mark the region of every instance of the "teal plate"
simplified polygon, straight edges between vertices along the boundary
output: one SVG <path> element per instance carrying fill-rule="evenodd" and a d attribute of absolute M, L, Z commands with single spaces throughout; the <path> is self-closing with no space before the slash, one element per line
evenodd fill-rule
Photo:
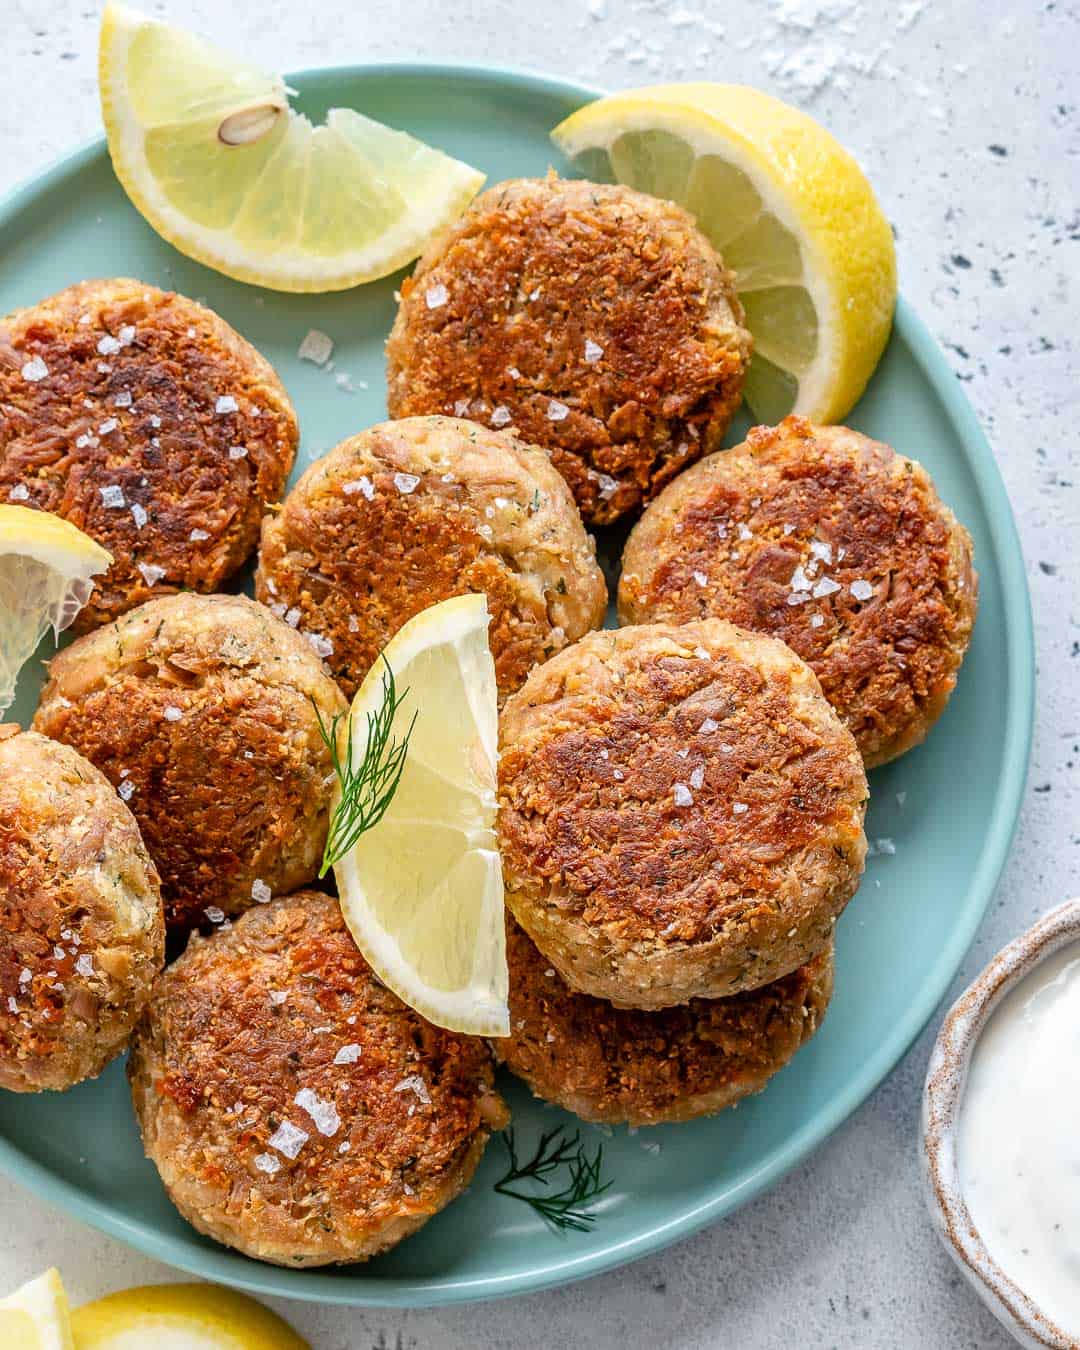
<path fill-rule="evenodd" d="M 956 694 L 926 745 L 873 775 L 868 834 L 893 838 L 896 854 L 871 858 L 864 883 L 839 927 L 837 992 L 822 1031 L 762 1094 L 717 1118 L 604 1138 L 605 1173 L 614 1179 L 593 1232 L 554 1234 L 526 1207 L 491 1191 L 505 1158 L 494 1141 L 467 1195 L 396 1250 L 365 1265 L 321 1271 L 285 1270 L 247 1260 L 199 1236 L 174 1211 L 140 1146 L 120 1063 L 66 1095 L 0 1096 L 0 1166 L 43 1197 L 154 1257 L 203 1277 L 262 1293 L 348 1304 L 421 1306 L 516 1294 L 595 1274 L 669 1244 L 744 1204 L 798 1163 L 851 1113 L 893 1067 L 934 1011 L 962 960 L 999 877 L 1016 823 L 1029 751 L 1033 697 L 1033 646 L 1025 574 L 1010 509 L 989 448 L 943 357 L 918 319 L 901 303 L 891 346 L 851 422 L 923 461 L 974 539 L 981 582 L 980 616 Z M 337 296 L 292 296 L 258 291 L 209 271 L 179 255 L 155 235 L 128 203 L 99 141 L 44 174 L 0 206 L 0 312 L 30 303 L 82 278 L 127 274 L 203 299 L 263 351 L 280 372 L 299 410 L 304 440 L 297 471 L 340 440 L 383 417 L 383 342 L 393 320 L 396 278 Z M 325 70 L 292 77 L 305 112 L 319 118 L 332 103 L 355 107 L 482 167 L 491 180 L 564 168 L 547 132 L 596 91 L 520 73 L 446 67 L 382 66 Z M 518 1134 L 525 1143 L 562 1117 L 506 1080 Z M 311 326 L 326 331 L 336 342 L 333 374 L 297 360 L 298 342 Z M 26 669 L 12 716 L 28 722 L 36 700 L 41 667 Z M 337 374 L 347 375 L 355 393 L 338 387 Z"/>

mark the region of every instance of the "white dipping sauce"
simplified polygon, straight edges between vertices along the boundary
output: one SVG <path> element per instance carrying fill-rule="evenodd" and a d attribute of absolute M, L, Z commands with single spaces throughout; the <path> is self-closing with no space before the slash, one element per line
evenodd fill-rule
<path fill-rule="evenodd" d="M 961 1106 L 957 1142 L 957 1161 L 962 1192 L 972 1219 L 993 1260 L 1066 1334 L 1080 1338 L 1080 943 L 1073 943 L 1034 967 L 997 1007 L 975 1045 Z"/>

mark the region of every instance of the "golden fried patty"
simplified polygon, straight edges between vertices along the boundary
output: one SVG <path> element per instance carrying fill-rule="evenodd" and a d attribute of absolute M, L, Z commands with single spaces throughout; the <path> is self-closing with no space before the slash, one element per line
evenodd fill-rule
<path fill-rule="evenodd" d="M 719 998 L 773 981 L 808 961 L 829 943 L 836 917 L 856 890 L 864 861 L 865 773 L 854 742 L 824 698 L 810 669 L 781 642 L 712 619 L 679 627 L 661 624 L 591 634 L 535 671 L 506 705 L 501 720 L 499 832 L 509 908 L 571 987 L 626 1007 L 661 1008 L 699 998 Z"/>
<path fill-rule="evenodd" d="M 309 642 L 262 607 L 245 597 L 184 595 L 153 600 L 77 641 L 54 658 L 34 723 L 36 729 L 74 746 L 104 772 L 130 806 L 161 875 L 167 925 L 174 932 L 229 914 L 313 880 L 326 837 L 333 772 L 330 757 L 320 734 L 316 706 L 326 725 L 347 706 Z"/>
<path fill-rule="evenodd" d="M 770 984 L 725 999 L 701 1000 L 657 1011 L 617 1008 L 605 1001 L 571 991 L 519 926 L 508 921 L 507 953 L 510 976 L 510 1037 L 494 1042 L 499 1058 L 539 1096 L 590 1121 L 644 1125 L 687 1120 L 719 1111 L 761 1089 L 816 1031 L 828 1005 L 833 983 L 833 942 L 806 964 Z"/>
<path fill-rule="evenodd" d="M 390 414 L 455 413 L 498 427 L 511 424 L 525 441 L 545 446 L 570 485 L 587 522 L 608 523 L 636 507 L 691 461 L 717 447 L 739 402 L 751 344 L 730 274 L 690 216 L 677 206 L 622 187 L 551 178 L 505 182 L 482 194 L 453 230 L 433 241 L 402 288 L 402 302 L 387 346 Z"/>
<path fill-rule="evenodd" d="M 133 1044 L 128 1071 L 145 1148 L 178 1210 L 200 1231 L 255 1258 L 293 1267 L 362 1260 L 402 1240 L 456 1197 L 469 1182 L 492 1130 L 505 1124 L 506 1110 L 495 1091 L 490 1053 L 483 1041 L 436 1029 L 375 980 L 341 920 L 337 900 L 312 892 L 300 892 L 244 914 L 230 930 L 192 939 L 186 953 L 157 980 L 149 1009 Z"/>
<path fill-rule="evenodd" d="M 603 621 L 607 588 L 570 492 L 543 452 L 468 421 L 424 416 L 380 424 L 342 443 L 306 471 L 277 514 L 265 519 L 256 584 L 258 597 L 279 615 L 320 637 L 325 659 L 347 695 L 352 695 L 386 643 L 408 619 L 426 607 L 463 592 L 485 592 L 492 618 L 489 633 L 501 695 L 518 688 L 532 667 Z"/>
<path fill-rule="evenodd" d="M 630 536 L 624 555 L 618 605 L 623 623 L 682 622 L 711 615 L 781 638 L 812 666 L 828 699 L 851 730 L 868 767 L 888 761 L 922 741 L 946 705 L 969 642 L 977 608 L 977 584 L 969 535 L 938 497 L 930 477 L 919 464 L 847 428 L 815 426 L 791 416 L 777 428 L 754 428 L 744 445 L 710 457 L 676 480 L 649 508 Z"/>
<path fill-rule="evenodd" d="M 67 1088 L 97 1074 L 124 1046 L 149 997 L 151 984 L 164 959 L 164 934 L 158 878 L 132 816 L 101 773 L 69 747 L 9 724 L 0 728 L 0 1088 L 21 1092 Z"/>
<path fill-rule="evenodd" d="M 264 504 L 281 496 L 299 441 L 296 417 L 283 387 L 268 362 L 212 311 L 182 296 L 124 278 L 80 283 L 0 321 L 0 499 L 62 514 L 109 550 L 115 560 L 74 622 L 76 632 L 86 632 L 152 596 L 182 589 L 212 592 L 244 563 L 255 545 Z"/>

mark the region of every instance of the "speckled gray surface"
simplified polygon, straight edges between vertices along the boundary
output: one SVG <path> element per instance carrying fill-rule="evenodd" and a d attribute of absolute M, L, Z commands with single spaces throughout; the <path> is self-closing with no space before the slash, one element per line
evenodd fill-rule
<path fill-rule="evenodd" d="M 1023 815 L 1011 862 L 955 989 L 1037 914 L 1080 890 L 1080 585 L 1080 378 L 1075 317 L 1080 300 L 1080 74 L 1080 10 L 1075 3 L 1028 0 L 723 0 L 550 0 L 526 7 L 503 0 L 373 0 L 299 5 L 288 0 L 169 0 L 146 8 L 210 32 L 268 66 L 282 68 L 395 58 L 483 61 L 544 69 L 615 88 L 663 79 L 712 78 L 756 84 L 802 104 L 827 123 L 864 163 L 897 230 L 902 288 L 943 344 L 995 447 L 1021 530 L 1035 614 L 1039 675 L 1036 741 Z M 417 1350 L 567 1347 L 916 1347 L 920 1350 L 992 1349 L 1012 1344 L 955 1274 L 924 1214 L 915 1158 L 920 1085 L 939 1015 L 897 1070 L 864 1107 L 797 1173 L 733 1218 L 659 1256 L 587 1283 L 525 1299 L 457 1310 L 394 1314 L 280 1305 L 319 1350 Z M 97 5 L 85 0 L 0 0 L 0 193 L 98 131 L 95 72 Z M 76 1301 L 137 1282 L 170 1278 L 170 1272 L 54 1211 L 0 1179 L 0 1292 L 55 1262 Z"/>

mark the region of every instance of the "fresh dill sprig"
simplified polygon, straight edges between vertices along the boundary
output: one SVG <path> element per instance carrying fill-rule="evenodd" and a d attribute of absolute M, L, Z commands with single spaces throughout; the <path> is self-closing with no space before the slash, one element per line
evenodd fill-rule
<path fill-rule="evenodd" d="M 502 1131 L 501 1137 L 509 1157 L 508 1171 L 493 1187 L 497 1193 L 525 1202 L 555 1228 L 561 1230 L 589 1231 L 598 1217 L 585 1208 L 608 1190 L 613 1181 L 601 1181 L 603 1146 L 598 1144 L 594 1158 L 590 1159 L 577 1131 L 567 1138 L 563 1126 L 543 1133 L 531 1159 L 525 1163 L 518 1162 L 513 1129 Z M 564 1168 L 568 1170 L 566 1184 L 558 1191 L 532 1194 L 513 1189 L 514 1184 L 524 1180 L 531 1180 L 545 1186 L 550 1184 L 552 1174 Z"/>
<path fill-rule="evenodd" d="M 381 821 L 397 789 L 404 769 L 408 747 L 417 716 L 415 711 L 405 734 L 399 741 L 391 735 L 395 716 L 408 693 L 408 688 L 398 694 L 392 668 L 383 656 L 382 698 L 378 708 L 366 714 L 367 732 L 363 756 L 355 765 L 352 753 L 352 714 L 335 714 L 328 729 L 317 706 L 313 702 L 321 736 L 330 754 L 340 796 L 331 818 L 319 876 L 323 877 L 355 844 L 361 835 Z M 347 715 L 344 755 L 338 745 L 338 724 Z"/>

